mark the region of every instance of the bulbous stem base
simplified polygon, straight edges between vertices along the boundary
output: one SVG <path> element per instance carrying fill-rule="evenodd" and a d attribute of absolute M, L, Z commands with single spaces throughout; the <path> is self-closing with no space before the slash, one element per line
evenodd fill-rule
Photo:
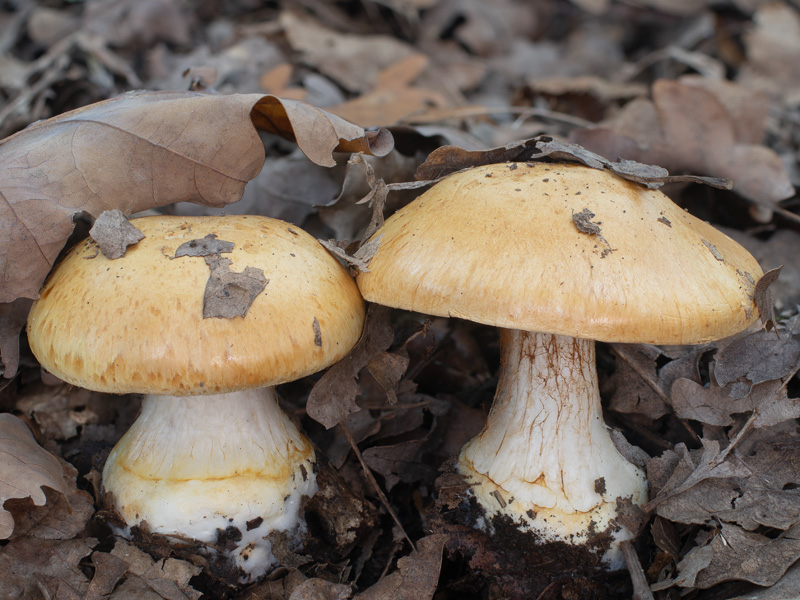
<path fill-rule="evenodd" d="M 245 572 L 241 582 L 251 581 L 266 573 L 275 563 L 270 542 L 263 537 L 272 531 L 299 531 L 305 527 L 300 513 L 302 497 L 314 495 L 317 488 L 314 471 L 315 455 L 311 445 L 278 406 L 274 388 L 252 390 L 218 395 L 188 397 L 148 396 L 143 401 L 140 416 L 111 452 L 103 472 L 104 492 L 113 494 L 115 507 L 129 526 L 146 523 L 151 532 L 201 542 L 213 553 L 218 540 L 224 536 L 231 561 Z M 231 550 L 229 542 L 240 537 Z"/>
<path fill-rule="evenodd" d="M 643 471 L 623 458 L 615 446 L 603 419 L 596 374 L 594 341 L 570 337 L 512 330 L 501 330 L 502 361 L 496 396 L 484 430 L 462 448 L 457 469 L 468 481 L 475 496 L 488 515 L 507 515 L 522 528 L 534 532 L 547 541 L 558 540 L 573 544 L 586 544 L 599 534 L 610 534 L 612 542 L 603 559 L 609 568 L 621 568 L 622 557 L 617 547 L 619 541 L 631 538 L 631 533 L 614 522 L 617 512 L 617 499 L 629 499 L 635 504 L 643 504 L 647 498 L 647 484 Z"/>

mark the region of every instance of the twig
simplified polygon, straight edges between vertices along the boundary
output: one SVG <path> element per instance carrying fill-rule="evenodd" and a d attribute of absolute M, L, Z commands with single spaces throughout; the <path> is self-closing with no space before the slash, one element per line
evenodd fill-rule
<path fill-rule="evenodd" d="M 558 580 L 552 582 L 547 586 L 545 588 L 539 595 L 536 600 L 544 600 L 546 594 L 548 594 L 559 582 Z"/>
<path fill-rule="evenodd" d="M 723 451 L 709 463 L 710 468 L 714 468 L 723 462 L 731 451 L 736 447 L 746 433 L 752 428 L 755 421 L 758 416 L 758 411 L 756 408 L 747 421 Z"/>
<path fill-rule="evenodd" d="M 8 118 L 23 106 L 30 103 L 36 96 L 47 89 L 61 76 L 69 62 L 69 58 L 65 55 L 61 55 L 54 60 L 51 70 L 40 78 L 37 82 L 27 87 L 8 103 L 0 112 L 0 127 L 2 127 Z"/>
<path fill-rule="evenodd" d="M 438 110 L 434 109 L 419 113 L 413 113 L 403 118 L 403 123 L 419 124 L 432 123 L 455 118 L 459 119 L 497 114 L 508 114 L 519 115 L 517 122 L 521 118 L 532 116 L 550 119 L 578 127 L 589 128 L 596 126 L 595 123 L 564 113 L 536 107 L 520 107 L 507 105 L 491 107 L 477 106 L 468 106 L 444 110 Z"/>
<path fill-rule="evenodd" d="M 800 362 L 793 370 L 785 379 L 778 391 L 785 389 L 789 383 L 800 370 Z"/>
<path fill-rule="evenodd" d="M 633 584 L 633 600 L 655 600 L 650 588 L 638 557 L 630 541 L 626 540 L 620 543 L 620 547 Z"/>
<path fill-rule="evenodd" d="M 416 546 L 406 532 L 393 508 L 389 504 L 388 500 L 374 476 L 372 472 L 366 463 L 355 441 L 345 423 L 341 422 L 339 424 L 359 461 L 366 476 L 370 481 L 374 487 L 382 503 L 392 518 L 395 523 L 400 529 L 412 549 L 416 552 Z"/>
<path fill-rule="evenodd" d="M 796 223 L 800 223 L 800 215 L 799 215 L 784 208 L 779 206 L 769 207 L 769 208 L 781 216 Z"/>

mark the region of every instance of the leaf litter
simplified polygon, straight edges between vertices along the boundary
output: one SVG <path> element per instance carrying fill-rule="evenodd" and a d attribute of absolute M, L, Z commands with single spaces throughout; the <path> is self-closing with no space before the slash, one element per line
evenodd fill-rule
<path fill-rule="evenodd" d="M 122 211 L 117 208 L 104 212 L 99 215 L 89 232 L 90 236 L 97 244 L 101 253 L 107 258 L 114 260 L 124 256 L 128 247 L 144 239 L 143 233 L 130 223 Z"/>
<path fill-rule="evenodd" d="M 96 143 L 100 159 L 86 155 L 81 136 L 93 123 L 76 125 L 76 153 L 54 158 L 35 146 L 6 159 L 14 190 L 36 189 L 25 201 L 44 226 L 34 244 L 20 236 L 11 241 L 13 260 L 2 259 L 0 292 L 24 298 L 3 305 L 0 344 L 6 379 L 0 393 L 0 410 L 25 416 L 49 449 L 75 462 L 80 488 L 96 490 L 102 459 L 135 413 L 136 401 L 41 386 L 39 369 L 24 343 L 16 350 L 27 304 L 74 227 L 106 210 L 210 213 L 239 211 L 280 216 L 330 242 L 341 258 L 368 269 L 368 232 L 419 192 L 407 183 L 433 150 L 427 181 L 482 160 L 578 160 L 663 189 L 692 213 L 732 233 L 768 267 L 785 266 L 777 282 L 753 282 L 762 318 L 776 330 L 693 348 L 598 345 L 599 368 L 608 423 L 646 452 L 655 508 L 635 548 L 646 579 L 603 597 L 791 598 L 796 589 L 796 462 L 798 403 L 795 336 L 789 320 L 797 309 L 793 255 L 797 203 L 785 199 L 800 182 L 797 154 L 797 7 L 786 2 L 674 3 L 644 0 L 635 7 L 599 0 L 526 3 L 504 0 L 489 10 L 479 2 L 422 0 L 374 5 L 310 2 L 291 7 L 280 1 L 253 13 L 244 4 L 198 9 L 156 0 L 129 6 L 121 0 L 109 8 L 94 2 L 22 13 L 0 12 L 4 58 L 0 87 L 8 100 L 0 124 L 8 134 L 38 120 L 24 135 L 41 136 L 46 119 L 137 87 L 204 87 L 218 108 L 194 113 L 188 124 L 173 113 L 163 133 L 202 124 L 203 134 L 184 156 L 197 161 L 188 177 L 173 162 L 146 162 L 160 148 L 151 134 L 122 157 Z M 389 597 L 452 598 L 537 597 L 511 559 L 498 567 L 487 540 L 472 541 L 476 554 L 468 561 L 451 550 L 422 552 L 439 504 L 431 478 L 480 428 L 491 399 L 499 354 L 493 329 L 434 318 L 421 334 L 419 316 L 393 310 L 358 355 L 306 401 L 327 374 L 281 388 L 282 400 L 330 461 L 323 502 L 315 507 L 318 545 L 303 552 L 312 562 L 287 568 L 245 591 L 224 590 L 224 595 L 252 599 Z M 29 579 L 11 579 L 17 597 L 141 597 L 191 598 L 214 587 L 195 567 L 111 552 L 114 543 L 101 518 L 83 522 L 92 504 L 70 495 L 69 504 L 79 517 L 67 525 L 66 495 L 46 489 L 44 507 L 22 498 L 5 503 L 18 519 L 0 557 L 18 573 L 41 571 L 36 590 Z M 341 427 L 319 427 L 310 415 L 345 425 L 418 553 L 412 552 L 357 461 Z M 558 580 L 542 597 L 590 598 L 594 583 Z M 371 150 L 373 177 L 344 166 L 348 153 Z M 733 192 L 692 185 L 698 175 L 732 179 Z M 92 200 L 78 200 L 81 182 L 60 159 L 75 159 Z M 399 144 L 390 152 L 385 132 L 364 132 L 364 124 L 388 125 Z M 154 180 L 146 166 L 164 166 L 172 180 Z M 241 149 L 247 145 L 269 157 L 265 168 Z M 88 164 L 100 164 L 112 183 L 93 178 Z M 35 538 L 39 522 L 43 532 L 61 532 L 70 539 Z M 257 92 L 249 108 L 228 95 Z M 201 203 L 177 208 L 171 202 L 184 194 Z M 232 121 L 257 129 L 260 140 L 231 125 Z M 213 174 L 221 158 L 236 163 Z M 405 558 L 420 556 L 419 569 L 409 567 Z M 131 180 L 123 190 L 120 162 Z M 244 188 L 245 200 L 229 204 Z"/>

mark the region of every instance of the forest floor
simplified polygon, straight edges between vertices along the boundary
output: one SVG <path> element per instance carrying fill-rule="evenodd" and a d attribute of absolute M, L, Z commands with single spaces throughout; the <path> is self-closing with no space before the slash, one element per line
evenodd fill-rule
<path fill-rule="evenodd" d="M 0 425 L 0 599 L 88 599 L 389 600 L 653 598 L 659 600 L 776 600 L 800 597 L 800 322 L 800 203 L 794 189 L 800 182 L 800 2 L 787 0 L 351 0 L 85 0 L 11 0 L 0 4 L 0 274 L 0 416 L 22 418 L 36 437 L 26 441 L 10 417 Z M 129 214 L 257 214 L 284 219 L 326 242 L 357 271 L 359 245 L 387 217 L 428 188 L 417 183 L 477 164 L 544 160 L 588 161 L 594 155 L 664 167 L 672 174 L 698 177 L 655 183 L 681 208 L 719 229 L 749 250 L 769 276 L 756 287 L 762 321 L 737 336 L 699 346 L 599 343 L 596 350 L 605 422 L 627 440 L 625 453 L 648 473 L 650 502 L 626 517 L 638 534 L 621 572 L 604 573 L 571 545 L 543 545 L 498 520 L 492 533 L 471 527 L 477 510 L 453 465 L 461 447 L 483 429 L 498 380 L 501 347 L 496 326 L 371 306 L 363 339 L 346 360 L 327 371 L 278 387 L 282 406 L 317 448 L 320 493 L 305 506 L 310 536 L 302 549 L 274 541 L 283 565 L 255 584 L 235 585 L 192 548 L 176 549 L 144 531 L 127 542 L 112 535 L 113 512 L 102 503 L 100 473 L 112 447 L 135 420 L 142 398 L 94 392 L 68 385 L 42 370 L 28 346 L 23 326 L 31 302 L 59 252 L 86 236 L 95 218 L 111 207 Z M 213 198 L 175 183 L 192 168 L 198 188 L 219 173 L 235 183 Z M 193 131 L 194 141 L 174 164 L 157 153 L 165 138 Z M 731 180 L 732 190 L 705 185 L 701 177 Z M 47 478 L 30 465 L 49 465 Z M 80 171 L 81 185 L 66 175 Z"/>

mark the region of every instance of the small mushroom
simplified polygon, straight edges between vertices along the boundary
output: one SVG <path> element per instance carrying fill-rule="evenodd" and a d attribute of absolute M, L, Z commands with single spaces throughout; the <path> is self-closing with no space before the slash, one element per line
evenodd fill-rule
<path fill-rule="evenodd" d="M 302 501 L 316 492 L 315 455 L 311 444 L 278 406 L 274 386 L 314 373 L 343 357 L 359 338 L 365 318 L 363 300 L 348 273 L 316 240 L 295 226 L 265 217 L 146 217 L 133 221 L 146 237 L 115 261 L 98 254 L 91 239 L 78 244 L 51 273 L 29 315 L 28 342 L 43 367 L 68 383 L 101 392 L 145 394 L 140 415 L 109 456 L 103 472 L 103 488 L 128 526 L 147 524 L 151 532 L 200 543 L 211 557 L 219 551 L 237 568 L 241 583 L 256 579 L 276 564 L 267 535 L 272 531 L 303 534 Z M 215 291 L 215 303 L 233 302 L 242 315 L 242 295 L 251 295 L 242 316 L 203 316 L 209 288 Z M 225 268 L 221 279 L 209 285 L 221 265 Z M 242 277 L 260 281 L 251 286 Z"/>
<path fill-rule="evenodd" d="M 501 327 L 501 366 L 495 399 L 484 430 L 461 450 L 457 467 L 488 517 L 506 515 L 523 530 L 534 532 L 539 539 L 585 546 L 613 570 L 623 565 L 618 543 L 634 534 L 616 521 L 620 499 L 641 505 L 647 501 L 647 483 L 643 471 L 620 455 L 603 420 L 595 361 L 595 341 L 632 343 L 695 344 L 730 336 L 751 325 L 758 316 L 753 299 L 754 283 L 763 273 L 754 258 L 725 235 L 676 206 L 665 195 L 605 172 L 571 164 L 488 165 L 452 175 L 389 218 L 375 236 L 382 240 L 368 270 L 356 279 L 365 300 L 431 315 L 456 317 Z"/>

